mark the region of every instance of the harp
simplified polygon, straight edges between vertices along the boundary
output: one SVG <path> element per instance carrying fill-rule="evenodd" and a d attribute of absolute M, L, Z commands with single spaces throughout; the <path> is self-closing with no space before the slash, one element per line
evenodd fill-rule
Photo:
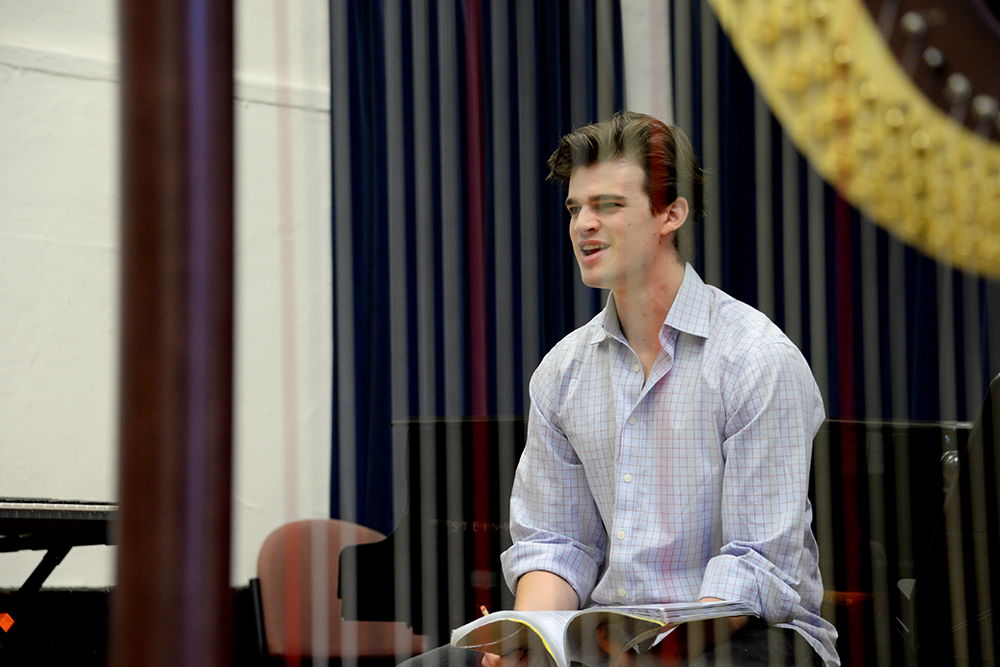
<path fill-rule="evenodd" d="M 971 273 L 1000 278 L 1000 21 L 997 0 L 824 0 L 794 1 L 709 0 L 738 53 L 772 110 L 803 154 L 844 197 L 883 228 L 938 260 Z"/>

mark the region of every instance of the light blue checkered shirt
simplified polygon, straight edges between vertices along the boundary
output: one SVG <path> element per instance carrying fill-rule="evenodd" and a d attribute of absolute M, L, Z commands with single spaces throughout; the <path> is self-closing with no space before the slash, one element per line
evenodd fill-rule
<path fill-rule="evenodd" d="M 518 467 L 511 500 L 511 533 L 514 544 L 502 557 L 506 580 L 513 590 L 520 575 L 535 570 L 551 571 L 569 582 L 582 600 L 605 605 L 692 601 L 705 597 L 748 601 L 766 622 L 799 630 L 827 662 L 838 664 L 835 627 L 819 616 L 823 593 L 807 491 L 813 437 L 824 417 L 823 402 L 807 362 L 785 335 L 764 314 L 708 285 L 688 265 L 682 285 L 660 332 L 661 350 L 645 382 L 639 359 L 622 334 L 612 296 L 603 312 L 562 340 L 544 358 L 530 382 L 531 409 L 526 447 Z"/>

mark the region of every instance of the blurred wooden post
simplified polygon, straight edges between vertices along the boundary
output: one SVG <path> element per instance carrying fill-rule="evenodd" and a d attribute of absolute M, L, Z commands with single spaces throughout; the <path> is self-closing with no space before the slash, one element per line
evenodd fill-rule
<path fill-rule="evenodd" d="M 230 549 L 233 317 L 233 28 L 232 0 L 120 0 L 122 227 L 120 486 L 119 558 L 111 628 L 112 665 L 120 666 L 231 665 L 233 640 L 230 589 Z"/>

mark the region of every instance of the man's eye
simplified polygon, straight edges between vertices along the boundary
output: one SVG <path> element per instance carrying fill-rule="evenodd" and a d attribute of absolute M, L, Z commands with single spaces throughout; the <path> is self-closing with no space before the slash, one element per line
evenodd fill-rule
<path fill-rule="evenodd" d="M 609 202 L 602 202 L 599 206 L 600 210 L 606 212 L 611 211 L 621 206 L 620 203 L 611 201 Z"/>
<path fill-rule="evenodd" d="M 573 206 L 575 207 L 567 207 L 567 211 L 568 210 L 571 217 L 575 217 L 579 212 L 581 208 Z"/>

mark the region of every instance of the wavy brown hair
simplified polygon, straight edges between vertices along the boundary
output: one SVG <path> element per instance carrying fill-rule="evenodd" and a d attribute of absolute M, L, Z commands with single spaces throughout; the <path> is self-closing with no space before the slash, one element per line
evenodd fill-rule
<path fill-rule="evenodd" d="M 634 163 L 643 168 L 645 175 L 644 189 L 650 201 L 653 214 L 661 212 L 681 195 L 689 201 L 692 221 L 699 221 L 703 215 L 702 204 L 703 172 L 696 159 L 690 142 L 681 129 L 666 124 L 651 116 L 635 112 L 626 111 L 615 114 L 610 120 L 585 126 L 565 135 L 557 148 L 547 161 L 550 171 L 548 178 L 567 184 L 574 169 L 602 162 L 623 159 Z"/>

